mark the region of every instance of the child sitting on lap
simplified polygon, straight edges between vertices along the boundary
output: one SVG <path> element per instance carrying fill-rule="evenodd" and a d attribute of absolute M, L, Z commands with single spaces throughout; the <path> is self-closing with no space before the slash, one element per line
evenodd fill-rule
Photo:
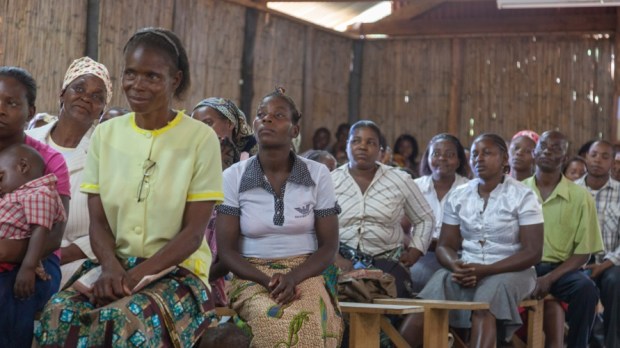
<path fill-rule="evenodd" d="M 7 272 L 19 267 L 15 280 L 14 290 L 14 296 L 21 299 L 25 299 L 33 295 L 35 290 L 35 278 L 37 274 L 42 280 L 47 280 L 47 275 L 43 269 L 41 261 L 45 240 L 45 236 L 56 222 L 60 222 L 66 219 L 64 208 L 56 188 L 56 176 L 52 174 L 44 175 L 45 165 L 43 159 L 36 150 L 26 145 L 14 145 L 0 152 L 0 239 L 23 239 L 30 238 L 26 254 L 21 265 L 6 263 L 0 263 L 0 272 Z"/>

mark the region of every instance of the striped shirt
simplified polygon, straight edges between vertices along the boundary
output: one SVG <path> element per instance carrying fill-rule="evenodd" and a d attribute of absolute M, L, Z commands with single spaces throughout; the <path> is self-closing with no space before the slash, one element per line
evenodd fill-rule
<path fill-rule="evenodd" d="M 610 260 L 616 266 L 620 265 L 620 183 L 610 177 L 607 183 L 599 191 L 594 191 L 587 186 L 585 180 L 587 175 L 576 180 L 575 183 L 584 187 L 590 192 L 595 200 L 599 224 L 601 229 L 602 236 L 605 250 L 603 255 L 597 255 L 597 261 L 601 262 L 606 259 Z"/>
<path fill-rule="evenodd" d="M 357 183 L 349 173 L 348 165 L 343 165 L 332 172 L 332 179 L 334 183 L 336 194 L 336 198 L 342 210 L 339 216 L 339 230 L 341 242 L 368 254 L 375 255 L 399 248 L 402 244 L 404 234 L 400 223 L 403 216 L 407 216 L 414 227 L 413 236 L 409 246 L 426 253 L 431 241 L 434 224 L 434 213 L 410 175 L 399 169 L 379 164 L 378 168 L 372 181 L 366 191 L 362 193 Z"/>

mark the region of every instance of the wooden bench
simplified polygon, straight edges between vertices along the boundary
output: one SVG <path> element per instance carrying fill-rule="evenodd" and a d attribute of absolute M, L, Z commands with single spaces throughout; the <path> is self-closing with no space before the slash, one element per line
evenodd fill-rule
<path fill-rule="evenodd" d="M 220 317 L 227 316 L 232 317 L 236 315 L 238 313 L 232 309 L 228 307 L 216 307 L 215 310 L 217 316 Z"/>
<path fill-rule="evenodd" d="M 544 341 L 545 339 L 543 330 L 544 308 L 544 300 L 528 299 L 523 301 L 518 305 L 527 309 L 528 311 L 528 326 L 527 330 L 528 334 L 528 340 L 526 345 L 522 343 L 520 339 L 516 337 L 513 337 L 513 346 L 516 348 L 522 347 L 535 348 L 540 348 L 544 347 Z"/>
<path fill-rule="evenodd" d="M 414 305 L 364 303 L 340 302 L 341 312 L 350 314 L 349 335 L 349 346 L 357 348 L 360 347 L 367 347 L 372 348 L 379 347 L 380 337 L 380 331 L 383 330 L 398 348 L 406 348 L 410 347 L 408 344 L 391 324 L 385 315 L 402 315 L 414 313 L 420 313 L 424 311 L 422 307 Z"/>
<path fill-rule="evenodd" d="M 443 348 L 448 348 L 449 319 L 449 310 L 474 310 L 489 309 L 489 303 L 475 302 L 432 300 L 398 298 L 396 299 L 377 299 L 374 303 L 423 306 L 424 310 L 424 332 L 423 336 L 424 347 Z"/>
<path fill-rule="evenodd" d="M 375 303 L 389 304 L 416 305 L 424 307 L 424 334 L 423 341 L 425 347 L 448 348 L 449 316 L 449 310 L 480 310 L 489 309 L 489 304 L 481 302 L 448 301 L 442 300 L 434 300 L 412 299 L 399 298 L 397 299 L 381 299 L 375 300 Z M 527 348 L 544 348 L 543 317 L 544 301 L 532 300 L 524 300 L 518 305 L 528 309 L 529 313 L 528 328 L 528 337 Z"/>

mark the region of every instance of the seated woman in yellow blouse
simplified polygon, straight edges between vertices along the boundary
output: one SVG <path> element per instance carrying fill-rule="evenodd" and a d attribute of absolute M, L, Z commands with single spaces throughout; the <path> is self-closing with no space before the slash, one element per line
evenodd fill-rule
<path fill-rule="evenodd" d="M 94 252 L 101 263 L 102 272 L 88 296 L 81 295 L 71 286 L 52 298 L 45 309 L 35 335 L 40 346 L 95 346 L 140 345 L 147 342 L 151 346 L 193 346 L 213 320 L 213 302 L 207 284 L 211 256 L 204 234 L 214 203 L 223 199 L 219 145 L 215 133 L 208 126 L 170 108 L 173 96 L 178 98 L 189 86 L 189 64 L 184 48 L 176 35 L 165 29 L 146 28 L 139 31 L 126 43 L 122 86 L 133 113 L 113 119 L 97 127 L 92 138 L 81 190 L 89 194 L 90 236 Z M 144 276 L 157 273 L 177 264 L 178 269 L 138 291 L 131 291 Z M 83 267 L 84 272 L 95 265 L 88 260 Z"/>

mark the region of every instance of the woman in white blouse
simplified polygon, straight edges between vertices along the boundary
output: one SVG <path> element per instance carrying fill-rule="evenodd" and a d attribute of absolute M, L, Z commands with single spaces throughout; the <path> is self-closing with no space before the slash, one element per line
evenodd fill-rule
<path fill-rule="evenodd" d="M 112 96 L 112 85 L 107 68 L 102 64 L 95 61 L 88 57 L 82 57 L 72 62 L 65 75 L 60 95 L 60 109 L 57 120 L 46 125 L 26 131 L 26 134 L 43 143 L 47 144 L 60 153 L 66 161 L 70 176 L 71 192 L 71 203 L 67 223 L 61 245 L 61 267 L 62 275 L 61 288 L 86 259 L 96 259 L 90 244 L 89 231 L 89 217 L 87 207 L 87 195 L 79 191 L 86 162 L 87 152 L 96 123 Z"/>
<path fill-rule="evenodd" d="M 516 305 L 532 292 L 536 284 L 536 274 L 533 267 L 541 259 L 543 240 L 543 222 L 542 207 L 533 191 L 503 172 L 508 162 L 508 153 L 505 141 L 496 134 L 482 134 L 475 139 L 471 151 L 471 166 L 476 176 L 472 181 L 453 190 L 446 199 L 442 227 L 436 251 L 437 256 L 443 268 L 436 272 L 418 296 L 425 299 L 489 302 L 490 310 L 464 311 L 452 311 L 450 320 L 452 327 L 465 328 L 471 327 L 471 347 L 495 347 L 498 339 L 507 340 L 522 323 Z M 409 316 L 401 330 L 413 347 L 421 340 L 423 321 L 417 316 Z M 462 258 L 456 253 L 462 248 Z M 497 328 L 496 321 L 501 325 Z"/>
<path fill-rule="evenodd" d="M 337 199 L 342 211 L 339 217 L 340 241 L 344 246 L 373 258 L 374 265 L 395 276 L 397 280 L 398 293 L 400 297 L 411 295 L 410 278 L 408 268 L 412 265 L 426 252 L 431 240 L 434 223 L 434 215 L 426 200 L 409 174 L 397 168 L 390 167 L 377 162 L 381 148 L 380 143 L 381 131 L 373 121 L 363 120 L 354 124 L 350 130 L 347 145 L 348 163 L 336 169 L 332 173 Z M 404 235 L 400 222 L 405 214 L 413 226 L 413 234 L 409 244 L 403 248 Z M 336 265 L 347 272 L 355 266 L 350 259 L 337 254 Z M 380 265 L 380 260 L 387 260 L 389 269 Z"/>
<path fill-rule="evenodd" d="M 443 219 L 443 208 L 446 202 L 445 197 L 458 186 L 468 182 L 467 173 L 467 162 L 464 149 L 459 139 L 452 135 L 443 133 L 435 136 L 430 140 L 420 164 L 420 171 L 423 176 L 414 180 L 422 193 L 433 210 L 435 217 L 435 225 L 433 231 L 431 244 L 426 254 L 410 268 L 413 292 L 419 293 L 434 273 L 441 267 L 435 255 L 435 250 Z"/>

